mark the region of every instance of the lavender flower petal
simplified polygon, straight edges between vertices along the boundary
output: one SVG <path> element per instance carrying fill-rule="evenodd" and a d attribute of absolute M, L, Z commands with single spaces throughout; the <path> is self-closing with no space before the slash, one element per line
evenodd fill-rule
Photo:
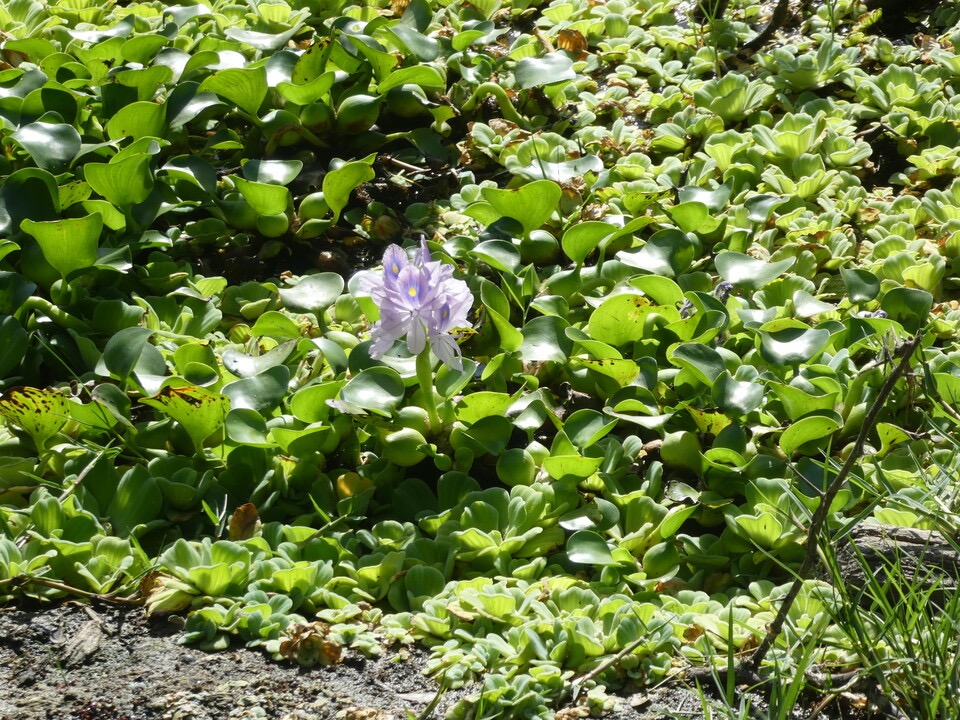
<path fill-rule="evenodd" d="M 422 241 L 411 263 L 400 246 L 390 245 L 383 256 L 383 275 L 362 279 L 361 286 L 379 306 L 381 318 L 372 328 L 371 357 L 380 357 L 398 340 L 406 336 L 407 349 L 414 355 L 423 352 L 429 342 L 435 353 L 443 362 L 458 369 L 462 368 L 461 354 L 454 335 L 457 328 L 469 326 L 468 315 L 473 302 L 473 296 L 466 283 L 453 277 L 453 268 L 448 264 L 432 260 L 427 243 Z"/>

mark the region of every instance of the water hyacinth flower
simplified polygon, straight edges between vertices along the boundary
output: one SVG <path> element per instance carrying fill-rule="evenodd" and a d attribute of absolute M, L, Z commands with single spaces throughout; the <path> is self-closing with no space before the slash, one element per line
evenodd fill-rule
<path fill-rule="evenodd" d="M 455 329 L 469 325 L 467 315 L 473 303 L 473 296 L 466 283 L 453 277 L 453 267 L 432 259 L 424 239 L 411 262 L 402 248 L 391 244 L 385 251 L 383 262 L 383 275 L 378 277 L 367 276 L 362 286 L 371 296 L 380 309 L 380 319 L 372 328 L 373 343 L 370 349 L 370 357 L 381 358 L 396 341 L 404 337 L 411 354 L 418 355 L 425 350 L 428 340 L 433 351 L 442 362 L 458 370 L 462 369 L 461 353 L 456 340 Z"/>

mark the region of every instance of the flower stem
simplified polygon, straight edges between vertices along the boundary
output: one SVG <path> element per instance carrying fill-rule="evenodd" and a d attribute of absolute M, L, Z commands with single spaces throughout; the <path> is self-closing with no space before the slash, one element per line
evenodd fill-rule
<path fill-rule="evenodd" d="M 416 364 L 417 377 L 424 397 L 425 408 L 428 414 L 431 431 L 436 433 L 440 428 L 440 420 L 434 394 L 433 372 L 430 360 L 430 348 L 429 343 L 417 357 Z"/>

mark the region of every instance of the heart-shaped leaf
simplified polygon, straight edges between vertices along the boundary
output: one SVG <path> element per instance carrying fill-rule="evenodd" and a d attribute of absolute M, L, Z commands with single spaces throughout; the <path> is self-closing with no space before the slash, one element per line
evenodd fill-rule
<path fill-rule="evenodd" d="M 75 271 L 93 267 L 97 259 L 97 249 L 103 225 L 102 215 L 96 213 L 82 217 L 53 221 L 37 222 L 27 219 L 21 225 L 22 229 L 34 237 L 42 250 L 45 259 L 65 278 Z"/>
<path fill-rule="evenodd" d="M 563 192 L 558 184 L 550 180 L 539 180 L 527 184 L 515 190 L 484 187 L 481 192 L 483 197 L 500 215 L 515 219 L 523 225 L 524 231 L 528 233 L 543 226 L 557 208 Z"/>

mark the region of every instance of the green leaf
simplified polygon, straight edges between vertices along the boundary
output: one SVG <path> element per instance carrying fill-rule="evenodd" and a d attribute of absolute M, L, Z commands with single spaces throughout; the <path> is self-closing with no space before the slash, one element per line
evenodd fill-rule
<path fill-rule="evenodd" d="M 276 51 L 286 46 L 290 40 L 299 32 L 302 25 L 298 23 L 283 32 L 262 32 L 234 27 L 227 28 L 223 33 L 230 39 L 250 46 L 261 51 Z"/>
<path fill-rule="evenodd" d="M 35 122 L 20 127 L 12 136 L 30 155 L 39 167 L 52 172 L 59 172 L 66 168 L 77 156 L 81 148 L 81 136 L 72 125 L 60 123 Z"/>
<path fill-rule="evenodd" d="M 558 523 L 564 530 L 575 532 L 581 530 L 594 530 L 600 532 L 607 530 L 616 525 L 620 518 L 620 513 L 616 505 L 601 498 L 595 498 L 593 501 L 561 516 Z"/>
<path fill-rule="evenodd" d="M 255 410 L 263 414 L 268 414 L 277 408 L 287 393 L 290 376 L 290 371 L 286 366 L 278 364 L 265 370 L 256 376 L 244 378 L 225 385 L 222 390 L 223 395 L 230 399 L 230 407 L 241 409 L 245 408 Z"/>
<path fill-rule="evenodd" d="M 291 200 L 290 190 L 284 186 L 251 181 L 241 178 L 234 177 L 233 181 L 237 189 L 253 209 L 260 215 L 276 215 L 286 212 Z"/>
<path fill-rule="evenodd" d="M 644 337 L 646 318 L 655 313 L 668 310 L 660 306 L 653 305 L 649 299 L 639 294 L 623 293 L 606 299 L 590 316 L 587 331 L 591 338 L 616 347 L 639 340 Z M 671 308 L 674 314 L 679 318 L 675 308 Z"/>
<path fill-rule="evenodd" d="M 143 398 L 141 402 L 161 411 L 183 426 L 193 442 L 198 452 L 202 451 L 204 441 L 223 426 L 229 407 L 229 401 L 227 397 L 209 389 L 198 387 L 175 388 L 168 386 L 152 397 Z"/>
<path fill-rule="evenodd" d="M 10 235 L 19 230 L 22 220 L 26 218 L 34 220 L 56 220 L 61 210 L 57 180 L 50 172 L 37 168 L 23 168 L 6 177 L 0 185 L 0 234 Z"/>
<path fill-rule="evenodd" d="M 557 208 L 562 194 L 561 186 L 550 180 L 537 180 L 514 190 L 485 187 L 481 190 L 482 197 L 502 216 L 513 218 L 521 223 L 526 233 L 543 226 Z"/>
<path fill-rule="evenodd" d="M 360 161 L 347 162 L 337 169 L 327 173 L 323 178 L 322 189 L 326 201 L 334 216 L 334 223 L 339 220 L 341 212 L 345 208 L 354 189 L 376 177 L 371 165 L 376 156 L 372 155 Z"/>
<path fill-rule="evenodd" d="M 715 218 L 704 203 L 691 201 L 681 203 L 667 210 L 668 213 L 682 231 L 686 233 L 693 232 L 703 235 L 707 235 L 718 229 L 723 222 L 722 218 Z"/>
<path fill-rule="evenodd" d="M 779 443 L 781 449 L 787 457 L 793 457 L 795 453 L 814 454 L 820 452 L 822 448 L 820 444 L 806 448 L 802 447 L 808 443 L 812 443 L 832 436 L 840 428 L 840 423 L 832 417 L 821 415 L 812 415 L 803 418 L 794 423 L 781 434 Z"/>
<path fill-rule="evenodd" d="M 261 355 L 255 356 L 248 355 L 234 348 L 229 348 L 224 351 L 221 359 L 224 367 L 231 373 L 241 378 L 253 377 L 275 366 L 282 364 L 296 348 L 296 341 L 290 340 Z"/>
<path fill-rule="evenodd" d="M 121 479 L 117 487 L 116 493 L 106 511 L 115 534 L 127 537 L 139 525 L 145 524 L 159 517 L 163 506 L 163 498 L 155 480 L 143 466 L 133 466 Z"/>
<path fill-rule="evenodd" d="M 323 272 L 301 278 L 297 284 L 291 288 L 284 288 L 279 291 L 281 301 L 285 307 L 296 312 L 311 312 L 318 315 L 324 310 L 334 304 L 343 291 L 345 285 L 342 276 L 336 273 Z"/>
<path fill-rule="evenodd" d="M 476 391 L 463 397 L 457 406 L 457 418 L 466 425 L 470 425 L 485 417 L 505 414 L 507 410 L 513 402 L 513 398 L 506 393 L 490 391 Z"/>
<path fill-rule="evenodd" d="M 154 186 L 154 179 L 150 166 L 152 155 L 145 153 L 140 153 L 107 163 L 88 163 L 83 166 L 85 178 L 93 189 L 113 204 L 125 208 L 144 201 L 150 194 Z"/>
<path fill-rule="evenodd" d="M 615 565 L 617 562 L 613 558 L 609 547 L 602 537 L 597 533 L 589 530 L 579 530 L 571 535 L 566 544 L 567 555 L 571 563 L 587 565 Z"/>
<path fill-rule="evenodd" d="M 761 344 L 760 351 L 766 361 L 779 365 L 796 365 L 812 360 L 824 349 L 830 338 L 830 331 L 820 328 L 812 328 L 802 325 L 786 325 L 789 321 L 773 321 L 764 325 L 760 329 Z"/>
<path fill-rule="evenodd" d="M 561 242 L 561 247 L 564 253 L 575 263 L 582 264 L 588 255 L 596 249 L 602 241 L 618 232 L 619 228 L 609 223 L 598 221 L 588 221 L 574 224 L 564 232 Z"/>
<path fill-rule="evenodd" d="M 442 91 L 446 86 L 446 80 L 443 74 L 435 67 L 431 65 L 415 65 L 398 69 L 390 73 L 377 87 L 377 92 L 382 95 L 391 89 L 407 84 L 415 85 L 430 90 Z"/>
<path fill-rule="evenodd" d="M 212 92 L 229 101 L 251 116 L 257 116 L 261 105 L 266 97 L 268 90 L 265 67 L 257 68 L 228 68 L 217 72 L 203 81 L 198 92 Z"/>
<path fill-rule="evenodd" d="M 353 406 L 379 414 L 388 416 L 391 412 L 400 402 L 404 395 L 404 384 L 399 374 L 393 369 L 386 367 L 374 367 L 365 369 L 349 380 L 340 393 L 341 399 Z"/>
<path fill-rule="evenodd" d="M 0 319 L 0 376 L 8 377 L 21 366 L 28 343 L 28 335 L 16 318 L 9 314 Z"/>
<path fill-rule="evenodd" d="M 598 411 L 586 408 L 582 408 L 571 413 L 564 421 L 563 429 L 573 444 L 581 451 L 593 445 L 612 431 L 616 424 L 616 420 Z"/>
<path fill-rule="evenodd" d="M 550 361 L 565 363 L 573 349 L 573 341 L 565 335 L 565 328 L 570 325 L 562 318 L 551 316 L 542 316 L 530 320 L 522 329 L 523 342 L 519 349 L 523 362 L 546 362 Z"/>
<path fill-rule="evenodd" d="M 177 180 L 184 180 L 202 189 L 210 196 L 216 196 L 217 191 L 216 187 L 217 177 L 216 171 L 211 164 L 202 158 L 188 155 L 182 155 L 171 159 L 161 168 L 168 176 Z"/>
<path fill-rule="evenodd" d="M 148 101 L 141 101 L 132 103 L 123 107 L 111 118 L 106 127 L 108 137 L 113 140 L 122 140 L 128 138 L 136 140 L 146 137 L 162 137 L 166 127 L 166 109 L 164 105 Z"/>
<path fill-rule="evenodd" d="M 626 265 L 654 274 L 669 277 L 676 277 L 686 272 L 698 257 L 702 249 L 695 237 L 674 228 L 667 228 L 654 234 L 639 251 L 620 251 L 616 258 Z"/>
<path fill-rule="evenodd" d="M 933 297 L 928 291 L 912 288 L 899 287 L 889 290 L 880 301 L 880 305 L 890 318 L 900 323 L 908 333 L 916 333 L 927 324 L 929 316 L 933 303 Z"/>
<path fill-rule="evenodd" d="M 670 362 L 679 367 L 688 369 L 703 383 L 708 386 L 712 386 L 716 379 L 725 372 L 726 368 L 722 358 L 718 352 L 709 346 L 697 343 L 687 343 L 675 347 L 668 355 Z"/>
<path fill-rule="evenodd" d="M 858 303 L 871 301 L 878 295 L 881 287 L 880 280 L 872 273 L 866 270 L 855 268 L 843 268 L 840 272 L 851 301 Z"/>
<path fill-rule="evenodd" d="M 26 218 L 21 225 L 22 229 L 36 239 L 46 260 L 65 278 L 75 271 L 93 267 L 96 262 L 98 245 L 103 225 L 102 215 L 96 213 L 87 216 L 53 221 L 36 222 Z"/>
<path fill-rule="evenodd" d="M 567 55 L 560 52 L 551 52 L 540 58 L 532 57 L 526 57 L 519 60 L 516 65 L 514 73 L 518 85 L 522 90 L 554 83 L 570 81 L 576 79 L 576 73 L 573 69 L 573 60 Z"/>
<path fill-rule="evenodd" d="M 746 415 L 760 407 L 763 401 L 764 393 L 764 387 L 761 383 L 735 380 L 728 371 L 724 371 L 714 380 L 712 394 L 713 401 L 721 411 L 729 415 L 740 416 Z"/>
<path fill-rule="evenodd" d="M 789 258 L 773 263 L 767 263 L 737 252 L 727 251 L 718 254 L 715 259 L 717 270 L 722 279 L 737 286 L 752 290 L 758 290 L 790 268 L 795 262 L 795 258 Z"/>
<path fill-rule="evenodd" d="M 105 370 L 100 374 L 108 374 L 121 381 L 126 380 L 137 363 L 154 331 L 148 328 L 138 327 L 132 327 L 120 330 L 109 339 L 104 349 L 101 360 Z M 97 372 L 101 372 L 99 366 Z"/>
<path fill-rule="evenodd" d="M 251 159 L 244 163 L 242 169 L 244 178 L 254 182 L 285 186 L 292 182 L 300 173 L 303 167 L 302 160 L 257 160 Z"/>
<path fill-rule="evenodd" d="M 307 423 L 312 423 L 327 419 L 332 409 L 327 403 L 328 400 L 333 400 L 339 395 L 345 384 L 344 380 L 337 380 L 314 384 L 299 389 L 290 400 L 290 410 L 297 419 Z"/>
<path fill-rule="evenodd" d="M 520 266 L 521 262 L 520 252 L 513 243 L 503 240 L 487 240 L 476 245 L 468 254 L 478 259 L 498 271 L 511 274 L 515 273 Z"/>

